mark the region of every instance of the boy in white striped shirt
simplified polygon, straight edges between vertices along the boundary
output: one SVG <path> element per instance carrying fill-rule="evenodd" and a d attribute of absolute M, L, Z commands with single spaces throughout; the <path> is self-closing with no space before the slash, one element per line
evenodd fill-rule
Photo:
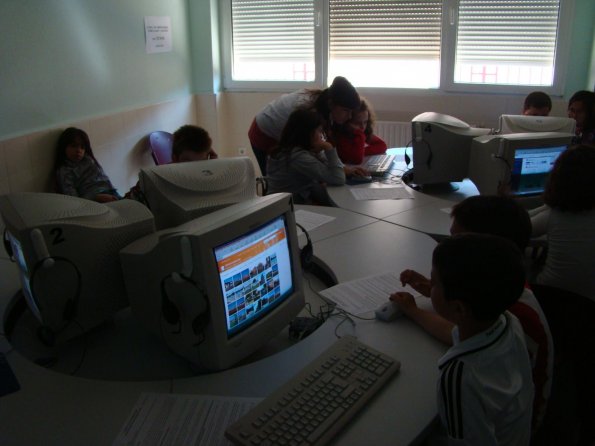
<path fill-rule="evenodd" d="M 440 244 L 433 252 L 431 283 L 431 299 L 436 312 L 456 325 L 452 333 L 453 345 L 439 361 L 440 377 L 437 385 L 439 414 L 450 445 L 529 445 L 530 440 L 533 397 L 533 387 L 530 362 L 521 325 L 514 315 L 505 310 L 521 296 L 525 281 L 525 273 L 522 254 L 516 246 L 508 240 L 490 235 L 469 233 L 451 237 Z"/>

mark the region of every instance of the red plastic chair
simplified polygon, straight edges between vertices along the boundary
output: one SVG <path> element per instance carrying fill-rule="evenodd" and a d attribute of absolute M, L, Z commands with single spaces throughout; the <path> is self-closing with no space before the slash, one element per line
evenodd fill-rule
<path fill-rule="evenodd" d="M 172 134 L 164 131 L 154 131 L 149 136 L 149 147 L 151 151 L 152 157 L 156 165 L 167 164 L 171 163 L 172 159 L 172 150 L 173 138 Z"/>

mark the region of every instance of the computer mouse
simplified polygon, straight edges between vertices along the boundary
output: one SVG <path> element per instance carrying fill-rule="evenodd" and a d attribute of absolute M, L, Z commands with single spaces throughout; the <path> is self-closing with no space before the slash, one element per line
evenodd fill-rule
<path fill-rule="evenodd" d="M 401 311 L 397 303 L 391 301 L 387 301 L 375 310 L 375 314 L 377 319 L 387 322 L 393 321 L 394 320 L 401 315 Z"/>

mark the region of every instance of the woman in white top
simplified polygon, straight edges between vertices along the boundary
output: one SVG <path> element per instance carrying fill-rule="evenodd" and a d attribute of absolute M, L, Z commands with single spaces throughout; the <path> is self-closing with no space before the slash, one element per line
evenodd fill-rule
<path fill-rule="evenodd" d="M 546 235 L 548 248 L 544 268 L 537 274 L 536 283 L 566 290 L 588 298 L 595 302 L 595 148 L 584 145 L 580 145 L 569 149 L 560 155 L 553 168 L 544 195 L 545 205 L 530 212 L 534 237 Z"/>
<path fill-rule="evenodd" d="M 544 195 L 545 206 L 533 211 L 532 219 L 534 235 L 547 235 L 548 249 L 544 267 L 539 273 L 532 288 L 546 315 L 553 336 L 555 355 L 554 376 L 559 376 L 554 381 L 550 403 L 553 403 L 544 424 L 551 430 L 553 436 L 567 437 L 576 433 L 569 433 L 564 417 L 568 416 L 573 424 L 578 420 L 578 445 L 590 445 L 595 443 L 595 384 L 593 377 L 595 365 L 595 147 L 586 145 L 578 145 L 563 152 L 555 162 Z M 575 395 L 575 401 L 569 400 L 560 395 Z"/>
<path fill-rule="evenodd" d="M 323 127 L 328 138 L 332 139 L 332 127 L 336 124 L 343 124 L 351 119 L 352 115 L 360 106 L 360 98 L 358 93 L 349 81 L 343 77 L 337 76 L 329 87 L 323 90 L 305 89 L 283 95 L 266 105 L 255 117 L 249 130 L 248 136 L 254 153 L 263 175 L 267 174 L 266 168 L 267 157 L 278 144 L 283 130 L 291 113 L 297 109 L 308 109 L 318 111 L 323 119 Z"/>

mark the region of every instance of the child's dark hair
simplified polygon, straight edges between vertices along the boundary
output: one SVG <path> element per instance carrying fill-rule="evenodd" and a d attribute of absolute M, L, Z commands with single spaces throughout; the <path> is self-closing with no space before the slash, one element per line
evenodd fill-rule
<path fill-rule="evenodd" d="M 595 92 L 590 91 L 586 90 L 580 90 L 573 94 L 568 103 L 568 109 L 574 102 L 578 102 L 577 101 L 582 103 L 586 111 L 585 121 L 582 130 L 583 132 L 595 129 Z"/>
<path fill-rule="evenodd" d="M 271 155 L 274 156 L 285 152 L 289 152 L 297 147 L 303 150 L 310 150 L 312 143 L 312 135 L 315 130 L 324 123 L 323 117 L 316 111 L 301 109 L 296 109 L 289 117 L 282 132 L 278 146 L 273 151 Z"/>
<path fill-rule="evenodd" d="M 198 126 L 192 125 L 183 125 L 173 133 L 172 151 L 172 155 L 178 157 L 185 151 L 190 151 L 200 153 L 209 151 L 212 147 L 212 140 L 208 132 L 204 129 Z"/>
<path fill-rule="evenodd" d="M 552 208 L 563 211 L 578 212 L 590 210 L 595 208 L 595 148 L 587 145 L 578 145 L 569 148 L 560 154 L 555 162 L 547 182 L 544 193 L 544 202 Z"/>
<path fill-rule="evenodd" d="M 494 320 L 517 300 L 522 293 L 525 281 L 525 271 L 522 253 L 512 241 L 501 237 L 487 234 L 463 233 L 446 239 L 434 249 L 432 261 L 434 271 L 442 285 L 445 300 L 460 300 L 468 307 L 475 319 L 482 321 Z"/>
<path fill-rule="evenodd" d="M 468 198 L 452 207 L 451 216 L 459 226 L 467 232 L 490 234 L 506 238 L 512 241 L 522 250 L 526 248 L 530 240 L 532 229 L 531 219 L 526 209 L 514 198 L 506 196 L 495 196 L 477 195 Z"/>
<path fill-rule="evenodd" d="M 336 76 L 329 87 L 323 90 L 309 90 L 314 102 L 310 103 L 310 108 L 316 110 L 322 115 L 324 119 L 327 119 L 330 113 L 330 107 L 329 100 L 331 104 L 351 109 L 355 111 L 360 105 L 360 97 L 354 86 L 345 78 L 341 76 Z"/>
<path fill-rule="evenodd" d="M 369 102 L 364 98 L 362 96 L 360 106 L 356 113 L 361 112 L 368 112 L 368 119 L 366 127 L 364 130 L 364 133 L 368 142 L 372 136 L 376 119 L 376 117 L 373 109 Z"/>
<path fill-rule="evenodd" d="M 532 107 L 538 108 L 542 108 L 547 107 L 550 111 L 552 107 L 552 102 L 550 97 L 547 93 L 540 91 L 536 91 L 528 94 L 525 98 L 524 103 L 523 110 L 526 110 Z"/>
<path fill-rule="evenodd" d="M 74 143 L 80 142 L 85 150 L 85 154 L 93 159 L 99 165 L 93 154 L 89 138 L 86 132 L 78 128 L 73 127 L 69 127 L 62 132 L 58 140 L 56 147 L 55 170 L 59 169 L 64 164 L 67 159 L 66 154 L 66 148 L 70 145 Z"/>

